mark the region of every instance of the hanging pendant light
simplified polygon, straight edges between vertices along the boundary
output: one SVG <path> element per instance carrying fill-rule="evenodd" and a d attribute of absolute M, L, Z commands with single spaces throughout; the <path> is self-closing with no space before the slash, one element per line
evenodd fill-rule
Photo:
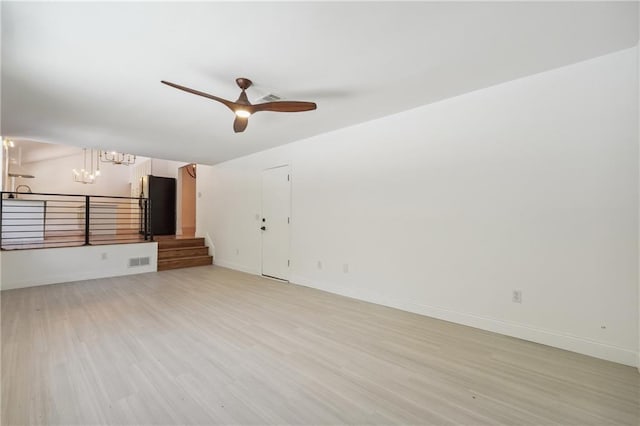
<path fill-rule="evenodd" d="M 134 164 L 136 160 L 136 156 L 132 154 L 118 152 L 116 151 L 108 151 L 100 150 L 99 155 L 100 161 L 104 162 L 108 162 L 112 163 L 116 165 L 127 165 Z"/>
<path fill-rule="evenodd" d="M 96 177 L 100 175 L 99 166 L 97 172 L 94 168 L 94 150 L 90 148 L 89 156 L 90 164 L 90 168 L 87 168 L 87 149 L 83 147 L 83 168 L 79 170 L 75 169 L 72 170 L 72 175 L 74 182 L 85 184 L 91 184 L 95 183 Z M 98 162 L 97 156 L 95 160 L 97 164 Z"/>

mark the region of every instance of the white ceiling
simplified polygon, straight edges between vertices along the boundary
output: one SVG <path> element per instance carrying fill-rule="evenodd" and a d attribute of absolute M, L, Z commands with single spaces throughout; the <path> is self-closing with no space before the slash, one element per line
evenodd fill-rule
<path fill-rule="evenodd" d="M 82 150 L 81 148 L 67 145 L 48 143 L 44 143 L 27 140 L 14 140 L 15 146 L 9 149 L 9 158 L 10 164 L 25 164 L 40 161 L 47 160 L 80 154 Z"/>
<path fill-rule="evenodd" d="M 637 4 L 632 2 L 608 2 L 386 3 L 270 3 L 17 3 L 2 1 L 2 135 L 16 138 L 122 150 L 145 156 L 211 164 L 397 112 L 484 87 L 634 46 L 639 38 Z M 233 100 L 240 94 L 233 80 L 240 76 L 251 78 L 257 85 L 248 92 L 251 100 L 271 92 L 288 99 L 316 101 L 317 111 L 291 114 L 263 112 L 251 117 L 247 131 L 237 135 L 232 130 L 233 114 L 221 104 L 159 84 L 161 78 Z"/>

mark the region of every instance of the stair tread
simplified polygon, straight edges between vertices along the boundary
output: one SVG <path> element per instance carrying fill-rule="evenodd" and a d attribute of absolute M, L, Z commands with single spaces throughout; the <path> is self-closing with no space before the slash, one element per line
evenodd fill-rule
<path fill-rule="evenodd" d="M 166 263 L 174 261 L 180 261 L 196 259 L 201 259 L 208 258 L 213 259 L 213 256 L 209 255 L 199 255 L 197 256 L 190 256 L 180 257 L 165 259 L 160 259 L 159 258 L 158 263 Z"/>
<path fill-rule="evenodd" d="M 158 248 L 159 253 L 161 251 L 165 252 L 172 251 L 188 250 L 199 249 L 205 248 L 207 246 L 203 246 L 200 245 L 196 246 L 190 246 L 178 247 L 174 247 Z"/>
<path fill-rule="evenodd" d="M 204 239 L 203 237 L 198 237 L 196 238 L 191 238 L 169 239 L 158 239 L 157 241 L 159 250 L 166 249 L 182 248 L 191 247 L 200 247 L 205 246 Z"/>

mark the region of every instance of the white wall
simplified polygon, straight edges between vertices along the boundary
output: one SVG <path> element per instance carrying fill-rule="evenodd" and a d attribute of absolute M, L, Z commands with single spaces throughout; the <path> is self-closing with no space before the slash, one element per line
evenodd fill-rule
<path fill-rule="evenodd" d="M 21 169 L 36 176 L 32 179 L 16 178 L 16 185 L 25 184 L 32 188 L 32 192 L 71 194 L 119 196 L 130 196 L 129 183 L 130 175 L 129 166 L 106 163 L 100 163 L 101 174 L 94 184 L 85 184 L 74 182 L 72 176 L 72 169 L 78 169 L 83 167 L 83 157 L 82 150 L 78 149 L 78 154 L 74 155 L 23 164 Z"/>
<path fill-rule="evenodd" d="M 84 247 L 52 248 L 48 249 L 3 251 L 0 255 L 1 274 L 0 289 L 3 290 L 66 282 L 70 282 L 91 279 L 135 274 L 149 272 L 155 272 L 157 267 L 157 243 L 142 243 L 138 244 L 105 245 Z M 129 267 L 128 259 L 135 257 L 150 257 L 149 266 Z"/>
<path fill-rule="evenodd" d="M 176 161 L 168 160 L 156 159 L 152 159 L 152 173 L 154 176 L 174 178 L 177 179 L 179 174 L 178 169 L 188 163 Z"/>
<path fill-rule="evenodd" d="M 638 153 L 636 49 L 628 50 L 488 88 L 391 116 L 293 143 L 198 171 L 198 235 L 210 236 L 215 246 L 217 264 L 255 273 L 260 272 L 260 171 L 284 163 L 292 166 L 292 282 L 482 328 L 631 365 L 638 363 Z M 513 289 L 522 290 L 523 304 L 511 302 Z M 349 273 L 343 273 L 343 264 L 349 264 Z"/>
<path fill-rule="evenodd" d="M 638 108 L 639 116 L 637 117 L 638 123 L 638 143 L 640 147 L 640 30 L 639 28 L 638 37 L 637 53 L 638 89 Z M 640 278 L 638 284 L 638 309 L 639 313 L 638 318 L 638 356 L 637 367 L 640 372 Z M 640 2 L 638 5 L 638 22 L 640 26 Z M 637 262 L 640 269 L 640 257 Z M 639 204 L 638 212 L 640 217 L 640 206 Z M 638 178 L 640 182 L 640 173 Z M 640 157 L 639 160 L 640 163 Z M 639 241 L 640 244 L 640 238 Z"/>
<path fill-rule="evenodd" d="M 129 179 L 131 183 L 131 197 L 138 197 L 140 193 L 140 182 L 143 177 L 150 175 L 173 178 L 177 179 L 179 175 L 178 169 L 187 163 L 169 160 L 155 159 L 149 159 L 138 157 L 139 161 L 133 166 L 131 166 Z"/>

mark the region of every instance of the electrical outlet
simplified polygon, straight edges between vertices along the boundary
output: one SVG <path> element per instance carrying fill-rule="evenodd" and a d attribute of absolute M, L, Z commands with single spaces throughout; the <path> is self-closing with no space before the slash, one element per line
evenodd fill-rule
<path fill-rule="evenodd" d="M 513 290 L 512 297 L 512 301 L 515 303 L 522 303 L 522 291 L 520 290 Z"/>
<path fill-rule="evenodd" d="M 239 251 L 240 252 L 238 248 L 236 248 L 236 255 L 239 255 Z"/>
<path fill-rule="evenodd" d="M 317 267 L 318 269 L 322 269 L 322 261 L 319 260 L 317 263 Z"/>
<path fill-rule="evenodd" d="M 102 260 L 106 260 L 107 258 L 108 257 L 106 252 L 102 252 L 104 253 L 101 253 L 101 258 Z"/>
<path fill-rule="evenodd" d="M 349 271 L 349 265 L 347 264 L 343 264 L 343 271 L 344 273 L 348 273 Z"/>

